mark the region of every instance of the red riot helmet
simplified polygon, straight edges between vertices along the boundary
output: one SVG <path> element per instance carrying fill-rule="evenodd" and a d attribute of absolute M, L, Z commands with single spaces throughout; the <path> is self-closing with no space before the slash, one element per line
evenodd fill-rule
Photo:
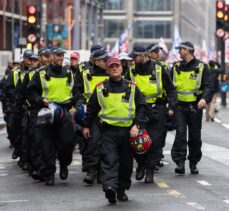
<path fill-rule="evenodd" d="M 136 137 L 130 138 L 129 141 L 132 148 L 137 154 L 142 154 L 146 153 L 149 149 L 151 145 L 151 141 L 152 142 L 147 131 L 145 130 L 139 130 L 138 136 Z"/>

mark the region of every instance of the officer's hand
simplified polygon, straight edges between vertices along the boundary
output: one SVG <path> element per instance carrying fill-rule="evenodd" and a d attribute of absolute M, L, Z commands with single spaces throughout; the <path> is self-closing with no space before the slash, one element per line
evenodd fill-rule
<path fill-rule="evenodd" d="M 75 113 L 76 111 L 77 110 L 73 107 L 71 107 L 71 110 L 70 108 L 69 113 Z"/>
<path fill-rule="evenodd" d="M 42 98 L 42 101 L 44 105 L 48 105 L 49 102 L 48 99 L 44 98 L 43 100 Z"/>
<path fill-rule="evenodd" d="M 171 117 L 174 115 L 174 111 L 173 110 L 169 110 L 168 112 L 168 116 Z"/>
<path fill-rule="evenodd" d="M 201 109 L 205 108 L 206 107 L 206 103 L 205 99 L 201 99 L 198 103 L 198 108 Z"/>
<path fill-rule="evenodd" d="M 88 128 L 83 128 L 83 135 L 85 139 L 89 139 L 90 137 L 90 129 Z"/>
<path fill-rule="evenodd" d="M 130 137 L 137 137 L 139 130 L 136 125 L 133 125 L 130 131 Z"/>

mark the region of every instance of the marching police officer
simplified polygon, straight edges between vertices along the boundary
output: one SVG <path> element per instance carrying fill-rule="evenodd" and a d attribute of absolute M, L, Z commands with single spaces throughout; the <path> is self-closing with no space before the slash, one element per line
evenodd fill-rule
<path fill-rule="evenodd" d="M 147 49 L 143 46 L 135 46 L 132 53 L 131 53 L 134 58 L 135 64 L 131 68 L 129 74 L 127 78 L 131 79 L 136 82 L 140 90 L 143 94 L 147 103 L 148 107 L 148 113 L 150 117 L 150 120 L 147 126 L 148 132 L 152 141 L 152 146 L 146 154 L 142 155 L 135 155 L 138 165 L 136 172 L 136 180 L 142 180 L 145 176 L 145 183 L 154 183 L 154 170 L 156 165 L 160 162 L 162 155 L 162 143 L 165 121 L 166 117 L 165 106 L 167 102 L 167 98 L 169 99 L 170 111 L 172 116 L 176 107 L 177 101 L 176 92 L 171 80 L 167 72 L 159 62 L 152 60 L 148 59 Z M 146 172 L 146 178 L 145 175 L 145 170 Z"/>
<path fill-rule="evenodd" d="M 73 96 L 72 91 L 74 82 L 74 78 L 72 72 L 63 68 L 62 65 L 65 51 L 61 48 L 56 48 L 52 50 L 52 59 L 51 64 L 44 67 L 34 74 L 34 76 L 28 85 L 28 98 L 31 103 L 40 109 L 48 106 L 50 102 L 54 102 L 60 107 L 62 108 L 62 116 L 58 123 L 47 125 L 38 125 L 38 136 L 40 140 L 42 153 L 42 166 L 41 173 L 46 179 L 45 185 L 50 186 L 54 185 L 54 176 L 56 169 L 55 163 L 56 161 L 56 155 L 60 163 L 60 178 L 63 180 L 67 179 L 68 175 L 68 170 L 67 166 L 71 164 L 72 158 L 73 149 L 74 131 L 72 122 L 72 118 L 68 112 L 73 105 L 75 105 L 75 102 L 73 102 Z"/>
<path fill-rule="evenodd" d="M 77 106 L 82 104 L 86 104 L 89 100 L 90 97 L 94 90 L 97 83 L 109 78 L 106 69 L 106 62 L 108 55 L 106 51 L 102 49 L 97 51 L 93 55 L 93 59 L 94 63 L 93 67 L 87 66 L 85 68 L 77 79 L 74 87 L 75 95 L 75 99 L 77 99 Z M 86 170 L 87 174 L 84 178 L 85 183 L 90 185 L 94 184 L 94 181 L 96 174 L 100 174 L 99 161 L 99 154 L 97 148 L 98 143 L 100 135 L 99 131 L 96 124 L 94 122 L 91 129 L 91 137 L 89 141 L 84 141 L 87 143 L 84 151 L 82 156 L 83 164 L 83 168 Z"/>
<path fill-rule="evenodd" d="M 175 169 L 175 173 L 181 174 L 185 174 L 185 162 L 187 154 L 187 145 L 189 149 L 189 153 L 188 157 L 191 174 L 198 174 L 199 172 L 196 165 L 200 160 L 202 155 L 201 148 L 202 143 L 201 138 L 202 117 L 203 111 L 207 103 L 211 101 L 213 94 L 213 83 L 211 82 L 210 73 L 208 66 L 204 63 L 196 59 L 194 55 L 194 47 L 192 43 L 188 41 L 184 41 L 177 48 L 182 59 L 182 61 L 177 62 L 173 67 L 171 72 L 174 84 L 176 88 L 179 103 L 175 114 L 176 126 L 176 134 L 174 143 L 171 151 L 171 155 L 173 160 L 177 165 Z M 187 139 L 187 127 L 188 129 L 188 142 Z"/>
<path fill-rule="evenodd" d="M 148 120 L 146 104 L 143 96 L 134 83 L 122 79 L 122 69 L 120 61 L 115 58 L 110 58 L 107 62 L 107 68 L 109 75 L 109 79 L 97 84 L 96 88 L 91 97 L 87 106 L 87 111 L 84 125 L 83 134 L 86 139 L 90 138 L 91 134 L 90 128 L 95 119 L 99 117 L 98 122 L 101 134 L 101 141 L 99 148 L 101 155 L 102 180 L 103 188 L 106 197 L 110 203 L 116 203 L 116 191 L 118 200 L 123 201 L 127 201 L 128 199 L 125 190 L 129 189 L 131 184 L 131 177 L 133 165 L 133 159 L 129 142 L 128 144 L 129 136 L 136 137 L 140 128 L 145 128 Z"/>

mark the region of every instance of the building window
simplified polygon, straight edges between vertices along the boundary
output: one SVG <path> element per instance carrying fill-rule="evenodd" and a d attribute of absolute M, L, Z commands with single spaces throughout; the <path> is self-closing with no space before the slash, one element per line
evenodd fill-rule
<path fill-rule="evenodd" d="M 135 5 L 136 11 L 171 11 L 172 4 L 172 0 L 135 0 Z"/>
<path fill-rule="evenodd" d="M 164 37 L 162 38 L 171 38 L 171 22 L 167 21 L 137 21 L 135 27 L 134 37 L 137 38 L 148 38 L 148 39 Z"/>
<path fill-rule="evenodd" d="M 106 20 L 104 21 L 105 29 L 105 37 L 110 38 L 118 38 L 121 34 L 122 33 L 123 33 L 125 26 L 126 25 L 124 20 Z"/>
<path fill-rule="evenodd" d="M 105 10 L 124 10 L 124 0 L 106 0 L 105 3 Z"/>

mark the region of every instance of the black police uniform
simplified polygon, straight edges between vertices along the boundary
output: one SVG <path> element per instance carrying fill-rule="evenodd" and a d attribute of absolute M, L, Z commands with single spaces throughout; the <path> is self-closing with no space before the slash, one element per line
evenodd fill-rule
<path fill-rule="evenodd" d="M 176 135 L 175 140 L 172 147 L 171 154 L 173 161 L 178 165 L 182 165 L 176 173 L 184 173 L 184 169 L 183 166 L 186 159 L 187 153 L 187 146 L 189 147 L 189 151 L 188 160 L 190 161 L 190 165 L 196 165 L 200 160 L 202 156 L 201 148 L 202 142 L 201 138 L 202 118 L 203 113 L 202 109 L 198 109 L 197 105 L 200 99 L 205 99 L 206 103 L 208 103 L 211 101 L 213 94 L 213 84 L 211 80 L 210 73 L 208 66 L 205 63 L 203 71 L 200 90 L 203 90 L 203 94 L 197 96 L 197 100 L 194 102 L 185 102 L 179 101 L 177 109 L 175 114 L 176 128 Z M 180 72 L 181 71 L 187 72 L 190 71 L 197 70 L 199 65 L 200 61 L 195 58 L 193 58 L 190 62 L 186 63 L 183 61 L 179 62 L 180 64 L 178 68 Z M 177 63 L 173 66 L 171 74 L 173 78 L 174 68 L 176 67 Z M 187 125 L 188 127 L 188 143 L 187 140 Z"/>
<path fill-rule="evenodd" d="M 72 118 L 68 112 L 68 110 L 76 103 L 72 100 L 65 104 L 57 103 L 62 107 L 64 111 L 64 115 L 60 122 L 55 125 L 38 125 L 38 137 L 41 144 L 42 158 L 42 165 L 41 174 L 46 177 L 46 185 L 54 185 L 54 176 L 56 169 L 55 163 L 56 161 L 56 155 L 60 163 L 60 178 L 61 176 L 61 170 L 66 168 L 71 163 L 72 159 L 74 134 L 74 130 L 72 122 Z M 42 89 L 40 77 L 38 72 L 34 74 L 34 75 L 27 87 L 28 98 L 32 105 L 39 109 L 44 107 L 42 100 Z M 64 78 L 68 77 L 68 80 L 73 80 L 73 77 L 61 67 L 55 66 L 51 64 L 45 67 L 46 73 L 46 80 L 52 80 L 52 78 Z"/>
<path fill-rule="evenodd" d="M 166 96 L 157 99 L 155 103 L 147 103 L 148 107 L 148 115 L 150 116 L 150 120 L 147 126 L 147 130 L 152 140 L 152 145 L 150 149 L 146 154 L 142 155 L 135 155 L 135 159 L 137 160 L 139 166 L 137 169 L 136 179 L 141 180 L 144 176 L 144 169 L 147 169 L 146 175 L 145 182 L 153 182 L 153 171 L 156 165 L 160 162 L 162 155 L 162 143 L 165 123 L 166 117 L 166 108 L 167 98 L 168 98 L 171 109 L 175 111 L 177 103 L 177 99 L 175 87 L 173 85 L 169 75 L 166 70 L 162 66 L 162 86 L 165 91 Z M 149 60 L 143 64 L 136 64 L 135 67 L 134 74 L 143 75 L 152 75 L 152 68 L 155 67 L 155 64 L 161 66 L 159 62 Z M 139 51 L 141 54 L 143 50 L 147 51 L 145 48 L 140 46 L 136 46 L 135 51 Z M 127 79 L 130 79 L 130 75 L 127 75 Z M 137 174 L 142 174 L 140 175 Z"/>
<path fill-rule="evenodd" d="M 100 156 L 99 154 L 97 145 L 100 140 L 100 133 L 97 126 L 94 122 L 91 126 L 91 137 L 89 141 L 88 140 L 84 140 L 84 148 L 82 151 L 82 167 L 84 172 L 84 169 L 87 173 L 87 175 L 84 179 L 84 183 L 85 182 L 89 184 L 93 184 L 94 183 L 94 179 L 96 175 L 96 170 L 97 172 L 98 177 L 98 181 L 100 184 L 99 177 L 100 171 L 99 162 Z M 75 98 L 77 102 L 76 104 L 86 104 L 86 100 L 83 94 L 84 90 L 83 71 L 76 80 L 74 87 L 74 98 Z M 83 69 L 86 70 L 89 68 L 90 74 L 91 75 L 87 77 L 100 76 L 108 76 L 106 69 L 103 69 L 95 65 L 93 66 L 88 66 L 88 65 Z M 106 56 L 106 52 L 102 50 L 103 51 L 98 51 L 94 54 L 94 58 L 96 58 L 100 56 Z"/>
<path fill-rule="evenodd" d="M 133 166 L 133 162 L 132 151 L 129 144 L 129 137 L 130 127 L 119 127 L 110 125 L 104 122 L 98 121 L 99 128 L 101 133 L 101 142 L 99 146 L 99 150 L 101 154 L 101 160 L 102 178 L 103 190 L 105 191 L 109 188 L 116 190 L 122 190 L 129 189 L 131 185 L 131 177 Z M 137 87 L 136 88 L 135 96 L 134 96 L 136 107 L 136 116 L 133 123 L 138 125 L 142 128 L 145 128 L 148 121 L 147 110 L 146 104 L 143 96 Z M 86 117 L 84 121 L 84 127 L 90 128 L 92 124 L 96 118 L 101 108 L 98 101 L 97 96 L 96 89 L 91 97 L 87 106 L 87 110 Z M 119 81 L 114 81 L 111 79 L 104 81 L 104 86 L 106 90 L 105 94 L 126 92 L 129 82 L 123 79 Z"/>

